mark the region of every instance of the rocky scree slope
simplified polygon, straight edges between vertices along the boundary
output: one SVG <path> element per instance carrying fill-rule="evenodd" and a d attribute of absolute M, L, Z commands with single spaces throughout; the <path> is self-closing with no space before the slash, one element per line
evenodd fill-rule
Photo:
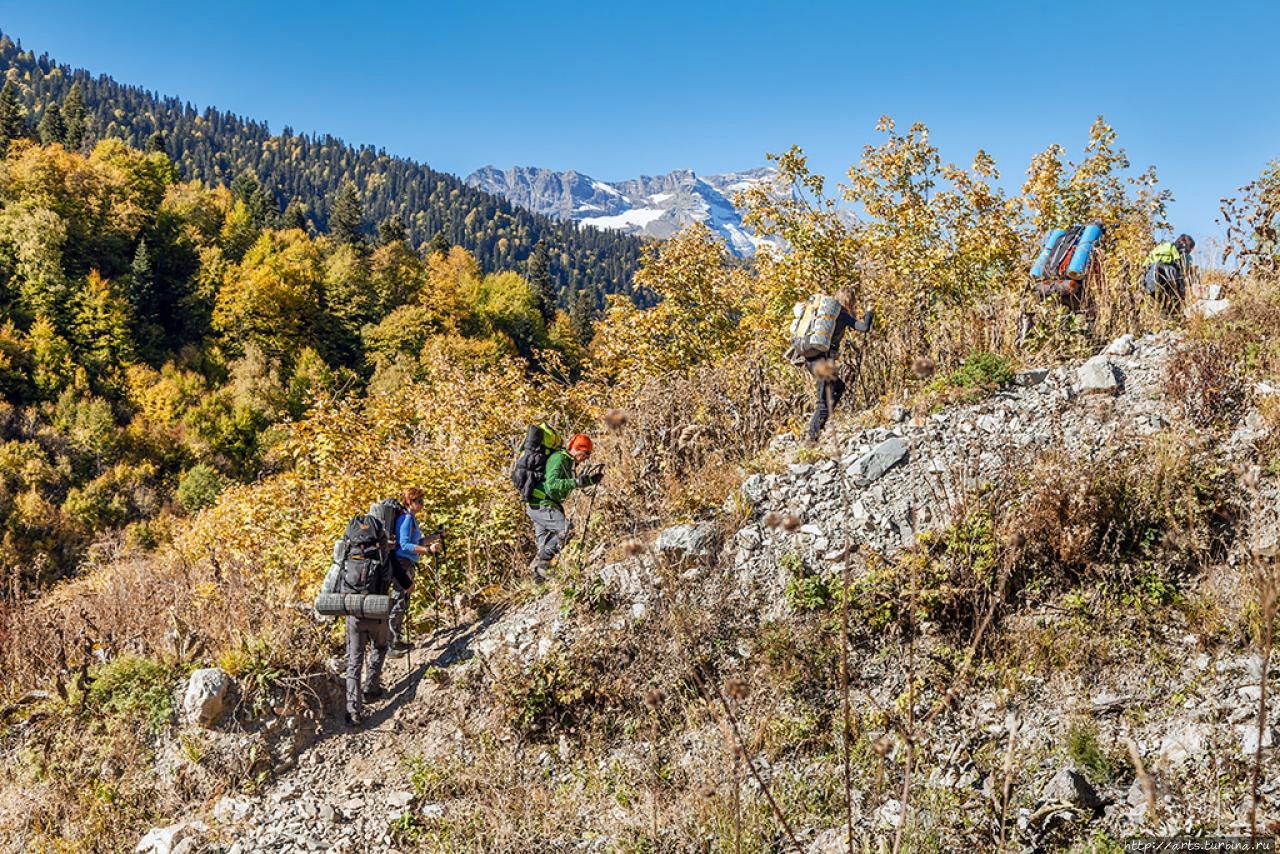
<path fill-rule="evenodd" d="M 788 436 L 774 442 L 783 457 L 803 456 L 774 473 L 752 475 L 727 503 L 723 517 L 664 530 L 647 549 L 617 562 L 589 562 L 586 582 L 613 606 L 600 614 L 556 589 L 438 634 L 410 672 L 402 660 L 391 664 L 388 693 L 366 729 L 348 734 L 332 717 L 304 725 L 280 719 L 276 728 L 305 734 L 288 742 L 272 779 L 255 794 L 229 793 L 146 837 L 139 851 L 395 850 L 395 826 L 444 827 L 457 816 L 473 816 L 474 793 L 414 784 L 414 768 L 472 768 L 499 742 L 517 764 L 494 772 L 493 788 L 528 793 L 520 774 L 579 792 L 574 815 L 556 814 L 535 840 L 507 843 L 512 849 L 607 850 L 649 823 L 647 807 L 624 807 L 581 786 L 608 766 L 644 771 L 653 742 L 620 736 L 587 750 L 570 729 L 549 741 L 519 737 L 494 696 L 500 682 L 593 643 L 616 646 L 620 668 L 659 669 L 651 660 L 624 660 L 679 605 L 726 614 L 732 625 L 718 672 L 746 671 L 762 654 L 764 628 L 805 619 L 788 590 L 797 559 L 821 577 L 836 574 L 850 542 L 892 557 L 929 529 L 943 530 L 971 491 L 1009 476 L 1041 449 L 1063 448 L 1077 460 L 1104 459 L 1134 447 L 1178 420 L 1177 405 L 1160 392 L 1165 363 L 1181 344 L 1176 334 L 1120 339 L 1088 363 L 1018 373 L 1015 383 L 977 402 L 913 418 L 901 407 L 889 408 L 882 426 L 860 429 L 837 419 L 818 453 L 801 453 Z M 1111 835 L 1214 829 L 1237 832 L 1247 826 L 1247 771 L 1258 741 L 1257 700 L 1261 681 L 1274 673 L 1238 639 L 1211 642 L 1177 621 L 1151 628 L 1143 644 L 1099 670 L 1028 674 L 976 683 L 917 745 L 917 791 L 910 809 L 913 832 L 949 844 L 989 842 L 1003 781 L 993 769 L 1007 753 L 1014 768 L 1005 836 L 1013 849 L 1048 850 L 1097 832 Z M 727 747 L 717 722 L 690 715 L 661 738 L 672 778 L 689 791 L 723 784 Z M 854 648 L 852 701 L 862 713 L 899 705 L 908 684 L 900 652 Z M 858 834 L 890 837 L 905 820 L 899 793 L 855 772 L 854 813 Z M 751 757 L 771 786 L 831 772 L 831 766 L 798 750 Z M 805 714 L 807 704 L 839 705 L 830 696 L 806 699 L 757 688 L 751 696 L 773 703 L 753 718 L 749 702 L 740 709 L 745 727 Z M 843 851 L 841 814 L 792 818 L 798 840 L 809 852 Z M 1223 461 L 1247 460 L 1267 428 L 1250 408 L 1218 449 Z M 1273 724 L 1263 728 L 1262 816 L 1280 812 Z M 1248 559 L 1242 542 L 1234 544 L 1221 572 L 1198 581 L 1228 599 L 1245 594 L 1231 583 Z M 1113 769 L 1102 776 L 1080 766 L 1090 752 L 1065 748 L 1080 728 Z M 904 744 L 888 729 L 866 735 L 891 762 L 901 761 Z M 1008 623 L 1053 628 L 1061 608 L 1010 615 Z M 921 658 L 947 647 L 925 626 L 919 641 Z M 1274 506 L 1276 486 L 1264 477 L 1256 513 Z M 1117 759 L 1130 745 L 1144 763 L 1144 777 Z M 1271 520 L 1249 519 L 1256 537 L 1276 539 Z M 247 737 L 214 725 L 208 737 L 232 742 Z M 658 841 L 669 851 L 693 846 L 687 835 Z M 341 662 L 334 660 L 331 696 L 338 695 Z M 921 688 L 921 712 L 938 699 Z"/>

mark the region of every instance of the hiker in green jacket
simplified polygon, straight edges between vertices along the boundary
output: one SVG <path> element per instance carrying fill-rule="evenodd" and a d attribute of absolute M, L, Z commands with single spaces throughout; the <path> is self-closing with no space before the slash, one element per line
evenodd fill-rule
<path fill-rule="evenodd" d="M 544 580 L 544 572 L 572 535 L 571 524 L 563 511 L 563 502 L 575 488 L 592 486 L 599 483 L 603 477 L 603 467 L 585 470 L 579 475 L 577 467 L 585 463 L 592 453 L 593 447 L 591 439 L 582 433 L 571 437 L 564 449 L 554 452 L 547 460 L 545 477 L 541 485 L 533 489 L 533 500 L 527 504 L 526 511 L 534 526 L 537 554 L 529 566 L 534 581 L 540 583 Z"/>
<path fill-rule="evenodd" d="M 1146 260 L 1147 265 L 1142 284 L 1143 290 L 1149 295 L 1157 297 L 1161 302 L 1175 306 L 1184 300 L 1187 285 L 1192 273 L 1191 253 L 1196 243 L 1188 234 L 1181 234 L 1175 241 L 1158 243 L 1149 254 Z"/>

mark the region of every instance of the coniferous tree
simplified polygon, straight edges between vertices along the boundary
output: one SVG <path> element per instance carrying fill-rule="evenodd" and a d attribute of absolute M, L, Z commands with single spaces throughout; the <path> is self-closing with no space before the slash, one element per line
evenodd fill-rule
<path fill-rule="evenodd" d="M 399 214 L 393 214 L 382 220 L 378 228 L 378 245 L 383 246 L 407 241 L 407 230 L 403 220 Z"/>
<path fill-rule="evenodd" d="M 280 218 L 280 227 L 283 229 L 295 229 L 307 230 L 307 218 L 302 204 L 298 200 L 294 199 L 289 202 Z"/>
<path fill-rule="evenodd" d="M 356 246 L 362 246 L 365 239 L 363 228 L 363 208 L 353 183 L 345 183 L 341 188 L 334 203 L 329 225 L 329 230 L 334 239 L 341 244 Z"/>
<path fill-rule="evenodd" d="M 4 85 L 0 90 L 0 151 L 7 151 L 8 144 L 13 140 L 26 136 L 26 113 L 19 100 L 17 91 L 11 81 L 6 81 Z"/>
<path fill-rule="evenodd" d="M 130 288 L 127 295 L 130 302 L 134 308 L 135 314 L 140 316 L 149 312 L 154 280 L 154 271 L 152 262 L 145 238 L 138 243 L 130 269 Z"/>
<path fill-rule="evenodd" d="M 147 151 L 152 152 L 167 153 L 165 134 L 158 130 L 149 137 L 147 145 Z"/>
<path fill-rule="evenodd" d="M 65 145 L 72 150 L 78 150 L 84 140 L 86 118 L 83 96 L 79 81 L 75 81 L 68 93 L 62 108 L 62 116 L 65 126 Z"/>
<path fill-rule="evenodd" d="M 268 189 L 262 186 L 255 176 L 245 171 L 232 180 L 231 189 L 233 198 L 244 203 L 249 215 L 249 221 L 257 230 L 275 225 L 279 215 L 279 211 L 275 198 Z"/>
<path fill-rule="evenodd" d="M 554 321 L 557 305 L 556 289 L 550 277 L 548 252 L 545 240 L 538 240 L 528 260 L 527 278 L 536 298 L 538 309 L 547 328 Z"/>
<path fill-rule="evenodd" d="M 436 232 L 433 236 L 428 245 L 428 254 L 447 254 L 451 248 L 451 243 L 441 230 Z"/>
<path fill-rule="evenodd" d="M 38 126 L 37 133 L 42 144 L 48 145 L 56 143 L 64 144 L 66 140 L 66 126 L 59 106 L 55 101 L 47 106 Z"/>
<path fill-rule="evenodd" d="M 570 313 L 570 327 L 576 339 L 584 346 L 588 346 L 594 333 L 595 317 L 595 298 L 589 289 L 584 288 L 578 291 L 573 301 Z"/>

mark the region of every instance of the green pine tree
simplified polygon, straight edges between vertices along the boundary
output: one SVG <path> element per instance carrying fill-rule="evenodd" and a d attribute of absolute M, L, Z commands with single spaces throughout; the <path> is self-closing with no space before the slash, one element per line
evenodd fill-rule
<path fill-rule="evenodd" d="M 557 306 L 557 294 L 550 275 L 548 250 L 544 240 L 538 240 L 527 262 L 527 278 L 536 298 L 537 306 L 545 325 L 549 328 L 555 317 Z"/>
<path fill-rule="evenodd" d="M 130 275 L 130 287 L 127 293 L 127 298 L 134 308 L 135 314 L 139 316 L 147 314 L 151 297 L 153 292 L 154 278 L 153 265 L 145 238 L 139 240 L 131 266 Z"/>
<path fill-rule="evenodd" d="M 59 106 L 55 101 L 47 106 L 37 128 L 38 137 L 43 145 L 50 145 L 55 143 L 66 144 L 66 126 Z"/>
<path fill-rule="evenodd" d="M 280 218 L 280 227 L 283 229 L 296 229 L 307 230 L 307 220 L 305 210 L 303 206 L 296 198 L 289 202 Z"/>
<path fill-rule="evenodd" d="M 447 254 L 451 248 L 450 242 L 442 230 L 436 232 L 433 236 L 428 245 L 428 254 Z"/>
<path fill-rule="evenodd" d="M 392 214 L 383 220 L 378 227 L 378 242 L 380 246 L 384 246 L 406 241 L 408 235 L 404 221 L 399 214 Z"/>
<path fill-rule="evenodd" d="M 363 228 L 363 209 L 354 185 L 348 182 L 343 184 L 336 197 L 330 218 L 330 234 L 340 244 L 356 246 L 363 246 L 365 239 Z"/>
<path fill-rule="evenodd" d="M 275 225 L 279 216 L 279 210 L 275 198 L 269 190 L 263 186 L 254 175 L 244 171 L 233 180 L 230 187 L 233 198 L 244 203 L 248 213 L 250 222 L 257 230 Z"/>
<path fill-rule="evenodd" d="M 68 149 L 75 150 L 79 149 L 84 139 L 86 128 L 86 116 L 82 90 L 78 81 L 72 84 L 61 110 L 65 126 L 65 143 Z"/>
<path fill-rule="evenodd" d="M 19 100 L 16 89 L 11 81 L 6 81 L 4 85 L 0 90 L 0 152 L 7 152 L 8 145 L 11 141 L 27 136 L 27 131 L 25 110 Z"/>
<path fill-rule="evenodd" d="M 147 145 L 147 151 L 152 152 L 167 153 L 165 134 L 161 131 L 157 130 L 149 137 Z"/>
<path fill-rule="evenodd" d="M 570 327 L 574 335 L 583 346 L 588 346 L 594 333 L 596 302 L 594 295 L 589 289 L 578 290 L 570 311 Z"/>

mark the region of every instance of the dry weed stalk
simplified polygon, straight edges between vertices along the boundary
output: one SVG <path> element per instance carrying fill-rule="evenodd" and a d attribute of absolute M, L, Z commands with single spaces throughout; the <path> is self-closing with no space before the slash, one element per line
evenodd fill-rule
<path fill-rule="evenodd" d="M 749 695 L 749 685 L 744 679 L 736 677 L 728 681 L 723 690 L 693 654 L 692 633 L 687 620 L 677 606 L 678 585 L 669 573 L 659 575 L 659 583 L 675 629 L 673 641 L 682 649 L 685 659 L 692 662 L 691 675 L 702 696 L 717 702 L 720 713 L 717 717 L 722 728 L 729 737 L 731 752 L 734 758 L 734 788 L 735 844 L 740 846 L 741 840 L 739 792 L 739 761 L 743 764 L 765 798 L 770 810 L 797 852 L 803 850 L 785 814 L 763 779 L 750 756 L 741 732 L 734 706 Z"/>
<path fill-rule="evenodd" d="M 998 843 L 998 850 L 1004 849 L 1009 804 L 1012 790 L 1015 749 L 1019 726 L 1019 722 L 1015 716 L 1010 715 L 1007 722 L 1007 728 L 1009 736 L 1009 742 L 1003 765 L 1003 779 L 1001 794 Z"/>
<path fill-rule="evenodd" d="M 649 783 L 651 807 L 652 836 L 656 845 L 659 836 L 659 819 L 658 788 L 661 772 L 661 765 L 658 747 L 659 729 L 659 712 L 666 700 L 666 694 L 661 688 L 653 688 L 646 693 L 645 704 L 650 711 L 650 744 L 652 769 Z"/>
<path fill-rule="evenodd" d="M 849 561 L 854 549 L 851 541 L 846 546 L 844 559 L 842 564 L 841 613 L 841 685 L 842 707 L 842 758 L 846 821 L 846 841 L 849 854 L 853 852 L 852 786 L 850 740 L 852 732 L 849 674 L 849 616 L 848 612 L 849 570 Z"/>
<path fill-rule="evenodd" d="M 1275 563 L 1276 545 L 1272 544 L 1265 548 L 1253 550 L 1253 563 L 1258 592 L 1259 617 L 1261 622 L 1258 641 L 1261 655 L 1260 689 L 1258 702 L 1256 738 L 1250 784 L 1251 796 L 1249 819 L 1251 837 L 1257 837 L 1257 814 L 1260 797 L 1259 792 L 1262 774 L 1262 756 L 1268 709 L 1268 687 L 1274 637 L 1274 627 L 1277 611 L 1280 607 L 1280 585 L 1276 576 Z"/>
<path fill-rule="evenodd" d="M 910 591 L 908 617 L 904 627 L 907 634 L 907 657 L 905 666 L 907 682 L 907 706 L 904 738 L 906 749 L 904 765 L 904 774 L 900 800 L 901 806 L 900 818 L 894 835 L 893 854 L 898 854 L 901 848 L 905 830 L 910 821 L 914 763 L 917 740 L 915 710 L 915 659 L 916 619 L 918 603 L 919 578 L 916 564 L 912 562 L 912 571 L 909 581 Z"/>
<path fill-rule="evenodd" d="M 1143 790 L 1147 804 L 1147 817 L 1149 822 L 1154 824 L 1157 818 L 1157 803 L 1155 783 L 1146 769 L 1137 744 L 1130 738 L 1125 738 L 1124 743 L 1134 768 L 1136 776 Z"/>

